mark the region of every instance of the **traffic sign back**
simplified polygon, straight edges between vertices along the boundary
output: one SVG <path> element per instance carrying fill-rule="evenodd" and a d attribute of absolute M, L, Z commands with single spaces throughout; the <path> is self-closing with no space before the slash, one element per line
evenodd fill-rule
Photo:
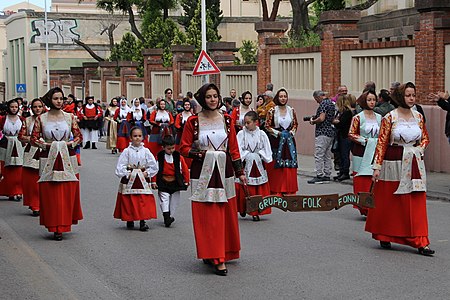
<path fill-rule="evenodd" d="M 192 74 L 194 76 L 216 74 L 220 73 L 220 71 L 216 64 L 213 61 L 206 52 L 206 51 L 202 50 L 196 63 Z"/>

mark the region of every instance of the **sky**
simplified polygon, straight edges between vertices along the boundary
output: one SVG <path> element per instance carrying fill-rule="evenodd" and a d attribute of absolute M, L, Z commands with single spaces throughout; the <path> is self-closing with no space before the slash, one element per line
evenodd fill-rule
<path fill-rule="evenodd" d="M 6 7 L 19 3 L 24 2 L 28 2 L 35 5 L 42 7 L 44 7 L 44 4 L 45 0 L 0 0 L 0 10 L 2 10 Z M 49 8 L 51 1 L 51 0 L 47 0 L 47 5 Z"/>

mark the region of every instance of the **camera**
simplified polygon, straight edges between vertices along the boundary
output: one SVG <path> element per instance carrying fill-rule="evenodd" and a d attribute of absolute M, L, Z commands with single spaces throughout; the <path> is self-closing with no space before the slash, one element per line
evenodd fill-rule
<path fill-rule="evenodd" d="M 312 121 L 310 120 L 314 117 L 310 116 L 305 116 L 304 118 L 303 116 L 303 121 L 306 122 Z"/>

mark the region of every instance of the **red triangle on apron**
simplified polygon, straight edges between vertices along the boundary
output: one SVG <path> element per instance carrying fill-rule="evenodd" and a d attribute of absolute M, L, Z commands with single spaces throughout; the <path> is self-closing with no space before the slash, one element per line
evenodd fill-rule
<path fill-rule="evenodd" d="M 17 148 L 15 143 L 14 143 L 11 155 L 11 157 L 16 157 L 20 156 L 18 154 Z"/>
<path fill-rule="evenodd" d="M 249 177 L 257 178 L 261 176 L 261 175 L 255 161 L 253 161 L 253 164 L 250 172 Z"/>
<path fill-rule="evenodd" d="M 64 166 L 62 158 L 60 153 L 59 152 L 55 160 L 53 167 L 53 171 L 64 171 Z"/>
<path fill-rule="evenodd" d="M 41 151 L 37 150 L 34 155 L 33 158 L 35 160 L 39 160 L 40 158 L 40 152 Z"/>
<path fill-rule="evenodd" d="M 208 187 L 209 188 L 224 188 L 220 175 L 220 173 L 216 162 L 214 168 L 213 173 L 209 182 Z"/>
<path fill-rule="evenodd" d="M 144 187 L 139 177 L 140 176 L 136 176 L 132 186 L 131 189 L 144 189 Z"/>
<path fill-rule="evenodd" d="M 419 169 L 417 160 L 415 156 L 413 156 L 411 170 L 411 179 L 421 179 L 421 177 Z"/>

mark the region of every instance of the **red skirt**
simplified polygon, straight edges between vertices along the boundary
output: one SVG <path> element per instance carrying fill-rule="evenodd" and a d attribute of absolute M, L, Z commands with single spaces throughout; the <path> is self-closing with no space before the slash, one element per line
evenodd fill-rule
<path fill-rule="evenodd" d="M 228 203 L 209 203 L 192 201 L 192 216 L 198 259 L 212 259 L 215 264 L 223 263 L 223 262 L 239 258 L 240 246 L 240 238 L 238 221 L 237 216 L 237 212 L 236 197 L 228 199 Z"/>
<path fill-rule="evenodd" d="M 38 182 L 39 178 L 39 170 L 31 168 L 24 167 L 22 171 L 23 189 L 23 205 L 29 207 L 34 211 L 39 211 L 40 206 L 39 193 L 39 186 Z"/>
<path fill-rule="evenodd" d="M 117 219 L 121 219 L 123 221 L 133 221 L 153 219 L 157 219 L 157 214 L 155 200 L 153 194 L 139 194 L 127 195 L 119 193 L 118 192 L 117 197 L 116 204 L 113 216 Z"/>
<path fill-rule="evenodd" d="M 129 146 L 130 140 L 128 137 L 118 137 L 117 140 L 116 144 L 116 148 L 117 148 L 119 152 L 123 152 L 123 150 Z"/>
<path fill-rule="evenodd" d="M 246 197 L 244 189 L 242 184 L 236 183 L 235 184 L 237 203 L 237 208 L 239 213 L 247 212 L 246 211 Z M 270 186 L 268 182 L 267 183 L 257 186 L 251 185 L 247 185 L 249 193 L 252 196 L 256 195 L 260 195 L 263 197 L 270 195 Z M 257 211 L 249 213 L 248 214 L 252 216 L 263 215 L 271 214 L 271 209 L 270 207 L 259 213 Z"/>
<path fill-rule="evenodd" d="M 354 176 L 353 179 L 353 190 L 355 194 L 359 193 L 360 192 L 370 192 L 370 189 L 372 181 L 372 176 L 368 175 L 366 176 Z M 368 212 L 368 208 L 361 208 L 357 206 L 352 206 L 355 208 L 359 210 L 361 215 L 367 216 Z"/>
<path fill-rule="evenodd" d="M 397 243 L 411 246 L 415 248 L 424 247 L 429 244 L 427 215 L 426 204 L 426 192 L 415 192 L 408 194 L 396 195 L 392 194 L 398 189 L 399 182 L 379 181 L 376 183 L 374 191 L 375 203 L 376 207 L 369 210 L 365 230 L 371 233 L 374 239 L 381 241 Z"/>
<path fill-rule="evenodd" d="M 267 164 L 267 168 L 268 176 L 270 184 L 270 190 L 272 194 L 296 194 L 298 190 L 297 173 L 297 168 L 274 168 L 274 164 L 273 160 L 272 162 Z"/>
<path fill-rule="evenodd" d="M 83 216 L 80 201 L 80 194 L 79 181 L 72 181 L 68 182 L 39 182 L 40 208 L 40 224 L 45 226 L 49 232 L 59 232 L 59 233 L 71 231 L 71 225 L 79 223 L 77 222 L 83 219 Z"/>
<path fill-rule="evenodd" d="M 1 173 L 4 177 L 0 184 L 0 196 L 5 196 L 10 197 L 23 194 L 22 183 L 22 166 L 9 166 L 5 167 L 3 161 L 1 161 Z"/>

